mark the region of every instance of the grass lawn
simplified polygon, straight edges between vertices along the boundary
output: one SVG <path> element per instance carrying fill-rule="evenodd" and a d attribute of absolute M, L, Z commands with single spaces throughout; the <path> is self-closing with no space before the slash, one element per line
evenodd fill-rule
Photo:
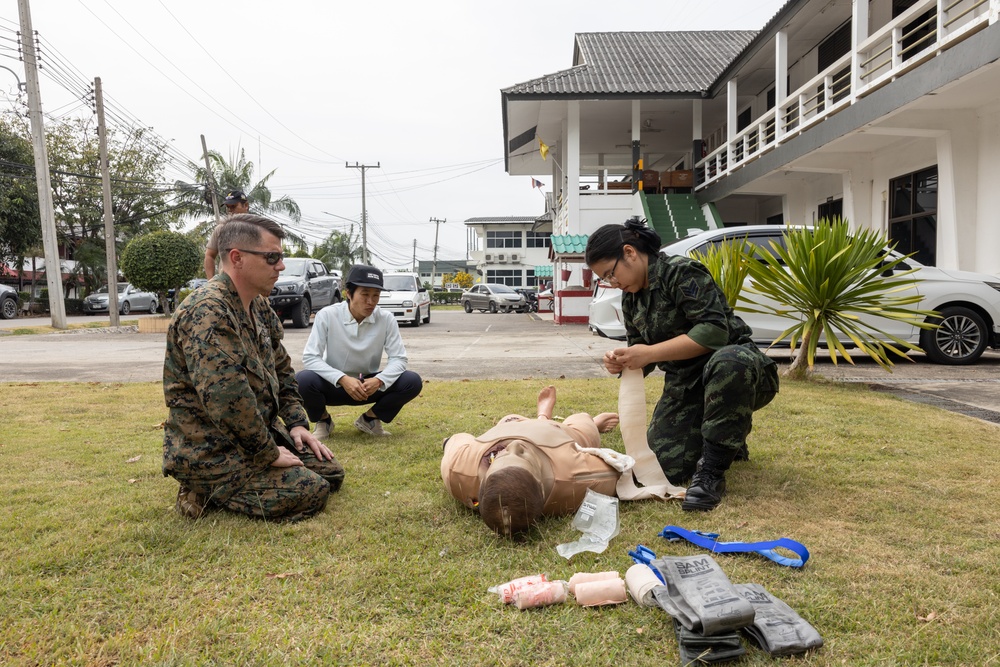
<path fill-rule="evenodd" d="M 331 446 L 348 471 L 344 486 L 318 518 L 291 525 L 260 522 L 218 512 L 191 522 L 173 512 L 176 483 L 160 475 L 163 408 L 160 384 L 0 384 L 0 485 L 7 509 L 0 517 L 0 665 L 289 665 L 310 664 L 591 665 L 677 665 L 677 648 L 667 614 L 633 605 L 585 609 L 572 603 L 522 612 L 500 605 L 488 586 L 537 571 L 566 580 L 576 571 L 626 570 L 631 564 L 625 552 L 641 542 L 664 556 L 705 553 L 689 544 L 666 542 L 655 535 L 667 524 L 719 532 L 729 540 L 798 539 L 813 555 L 803 570 L 784 569 L 758 556 L 718 556 L 717 560 L 733 582 L 757 582 L 792 606 L 824 635 L 826 646 L 801 660 L 777 661 L 751 647 L 741 665 L 1000 665 L 1000 465 L 997 427 L 850 386 L 787 382 L 775 402 L 758 414 L 751 440 L 752 462 L 735 464 L 724 504 L 710 514 L 684 514 L 676 503 L 643 502 L 623 505 L 621 533 L 604 554 L 582 553 L 569 562 L 555 554 L 555 545 L 577 538 L 568 518 L 545 520 L 523 544 L 498 539 L 444 490 L 439 473 L 441 439 L 455 431 L 482 432 L 504 413 L 530 411 L 541 382 L 427 382 L 422 395 L 389 427 L 395 436 L 376 441 L 351 429 L 357 409 L 338 411 Z M 612 409 L 618 382 L 611 379 L 558 381 L 558 413 Z M 647 381 L 649 404 L 658 397 L 658 382 Z M 621 446 L 617 430 L 605 444 Z"/>

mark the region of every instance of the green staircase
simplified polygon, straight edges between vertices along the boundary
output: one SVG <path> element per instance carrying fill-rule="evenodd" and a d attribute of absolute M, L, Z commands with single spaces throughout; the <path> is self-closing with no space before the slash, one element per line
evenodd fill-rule
<path fill-rule="evenodd" d="M 665 245 L 688 236 L 691 230 L 705 230 L 720 226 L 717 221 L 719 215 L 715 214 L 716 220 L 707 221 L 701 207 L 693 194 L 657 194 L 647 195 L 644 191 L 641 196 L 647 221 L 660 236 Z"/>

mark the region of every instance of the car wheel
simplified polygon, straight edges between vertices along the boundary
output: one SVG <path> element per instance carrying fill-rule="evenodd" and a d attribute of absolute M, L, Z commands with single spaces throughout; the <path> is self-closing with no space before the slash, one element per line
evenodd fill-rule
<path fill-rule="evenodd" d="M 423 323 L 425 324 L 429 324 L 431 320 L 431 308 L 430 304 L 428 304 L 427 311 L 427 316 L 423 319 Z"/>
<path fill-rule="evenodd" d="M 492 301 L 490 301 L 489 306 L 489 312 L 492 313 L 496 313 L 497 311 L 497 306 L 496 302 Z"/>
<path fill-rule="evenodd" d="M 334 304 L 339 303 L 343 300 L 341 294 L 339 290 L 335 290 L 333 298 L 333 302 Z"/>
<path fill-rule="evenodd" d="M 463 306 L 466 313 L 472 313 L 473 308 L 472 310 L 471 302 L 469 301 L 465 301 L 464 303 L 463 301 Z"/>
<path fill-rule="evenodd" d="M 2 304 L 0 304 L 0 318 L 5 319 L 12 319 L 16 317 L 17 313 L 17 303 L 15 299 L 11 298 L 2 299 Z"/>
<path fill-rule="evenodd" d="M 938 329 L 930 329 L 921 331 L 921 347 L 932 362 L 953 365 L 964 365 L 973 363 L 979 359 L 987 347 L 989 331 L 982 317 L 970 309 L 956 306 L 943 309 L 940 318 L 929 318 L 928 321 L 939 325 Z"/>
<path fill-rule="evenodd" d="M 120 315 L 128 315 L 131 311 L 131 307 L 129 301 L 123 301 L 120 306 Z"/>
<path fill-rule="evenodd" d="M 420 310 L 418 306 L 415 311 L 414 318 L 411 323 L 413 327 L 420 327 L 421 321 Z"/>
<path fill-rule="evenodd" d="M 304 298 L 300 303 L 295 306 L 291 314 L 292 325 L 296 328 L 308 328 L 311 312 L 311 306 L 309 300 Z"/>
<path fill-rule="evenodd" d="M 158 308 L 158 304 L 156 299 L 152 299 L 150 303 L 149 309 L 149 313 L 154 314 L 157 312 Z"/>

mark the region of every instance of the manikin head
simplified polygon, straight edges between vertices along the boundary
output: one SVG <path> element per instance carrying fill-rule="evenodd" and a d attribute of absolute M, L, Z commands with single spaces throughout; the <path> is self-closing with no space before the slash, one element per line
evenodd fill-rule
<path fill-rule="evenodd" d="M 485 523 L 497 533 L 506 537 L 514 537 L 530 528 L 541 516 L 545 500 L 542 471 L 545 463 L 534 447 L 518 440 L 513 440 L 500 451 L 484 456 L 483 465 L 488 467 L 480 487 L 478 510 Z M 494 454 L 492 461 L 487 459 Z"/>

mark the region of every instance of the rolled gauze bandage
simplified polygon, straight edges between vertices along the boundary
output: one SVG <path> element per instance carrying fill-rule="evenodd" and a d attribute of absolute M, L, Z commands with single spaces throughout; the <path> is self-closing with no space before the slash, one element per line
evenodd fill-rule
<path fill-rule="evenodd" d="M 608 572 L 590 573 L 583 572 L 572 575 L 569 581 L 569 592 L 576 595 L 576 588 L 579 584 L 596 581 L 620 579 L 620 574 L 616 571 L 606 571 Z"/>
<path fill-rule="evenodd" d="M 567 596 L 567 582 L 558 580 L 550 582 L 538 583 L 521 588 L 514 593 L 514 605 L 520 610 L 566 602 Z"/>
<path fill-rule="evenodd" d="M 625 576 L 625 580 L 628 591 L 631 596 L 640 606 L 649 607 L 657 607 L 658 605 L 651 589 L 663 584 L 646 564 L 636 564 L 628 569 Z"/>
<path fill-rule="evenodd" d="M 593 606 L 617 604 L 627 601 L 625 582 L 621 578 L 615 579 L 605 579 L 594 581 L 578 583 L 576 586 L 575 597 L 580 606 Z"/>

